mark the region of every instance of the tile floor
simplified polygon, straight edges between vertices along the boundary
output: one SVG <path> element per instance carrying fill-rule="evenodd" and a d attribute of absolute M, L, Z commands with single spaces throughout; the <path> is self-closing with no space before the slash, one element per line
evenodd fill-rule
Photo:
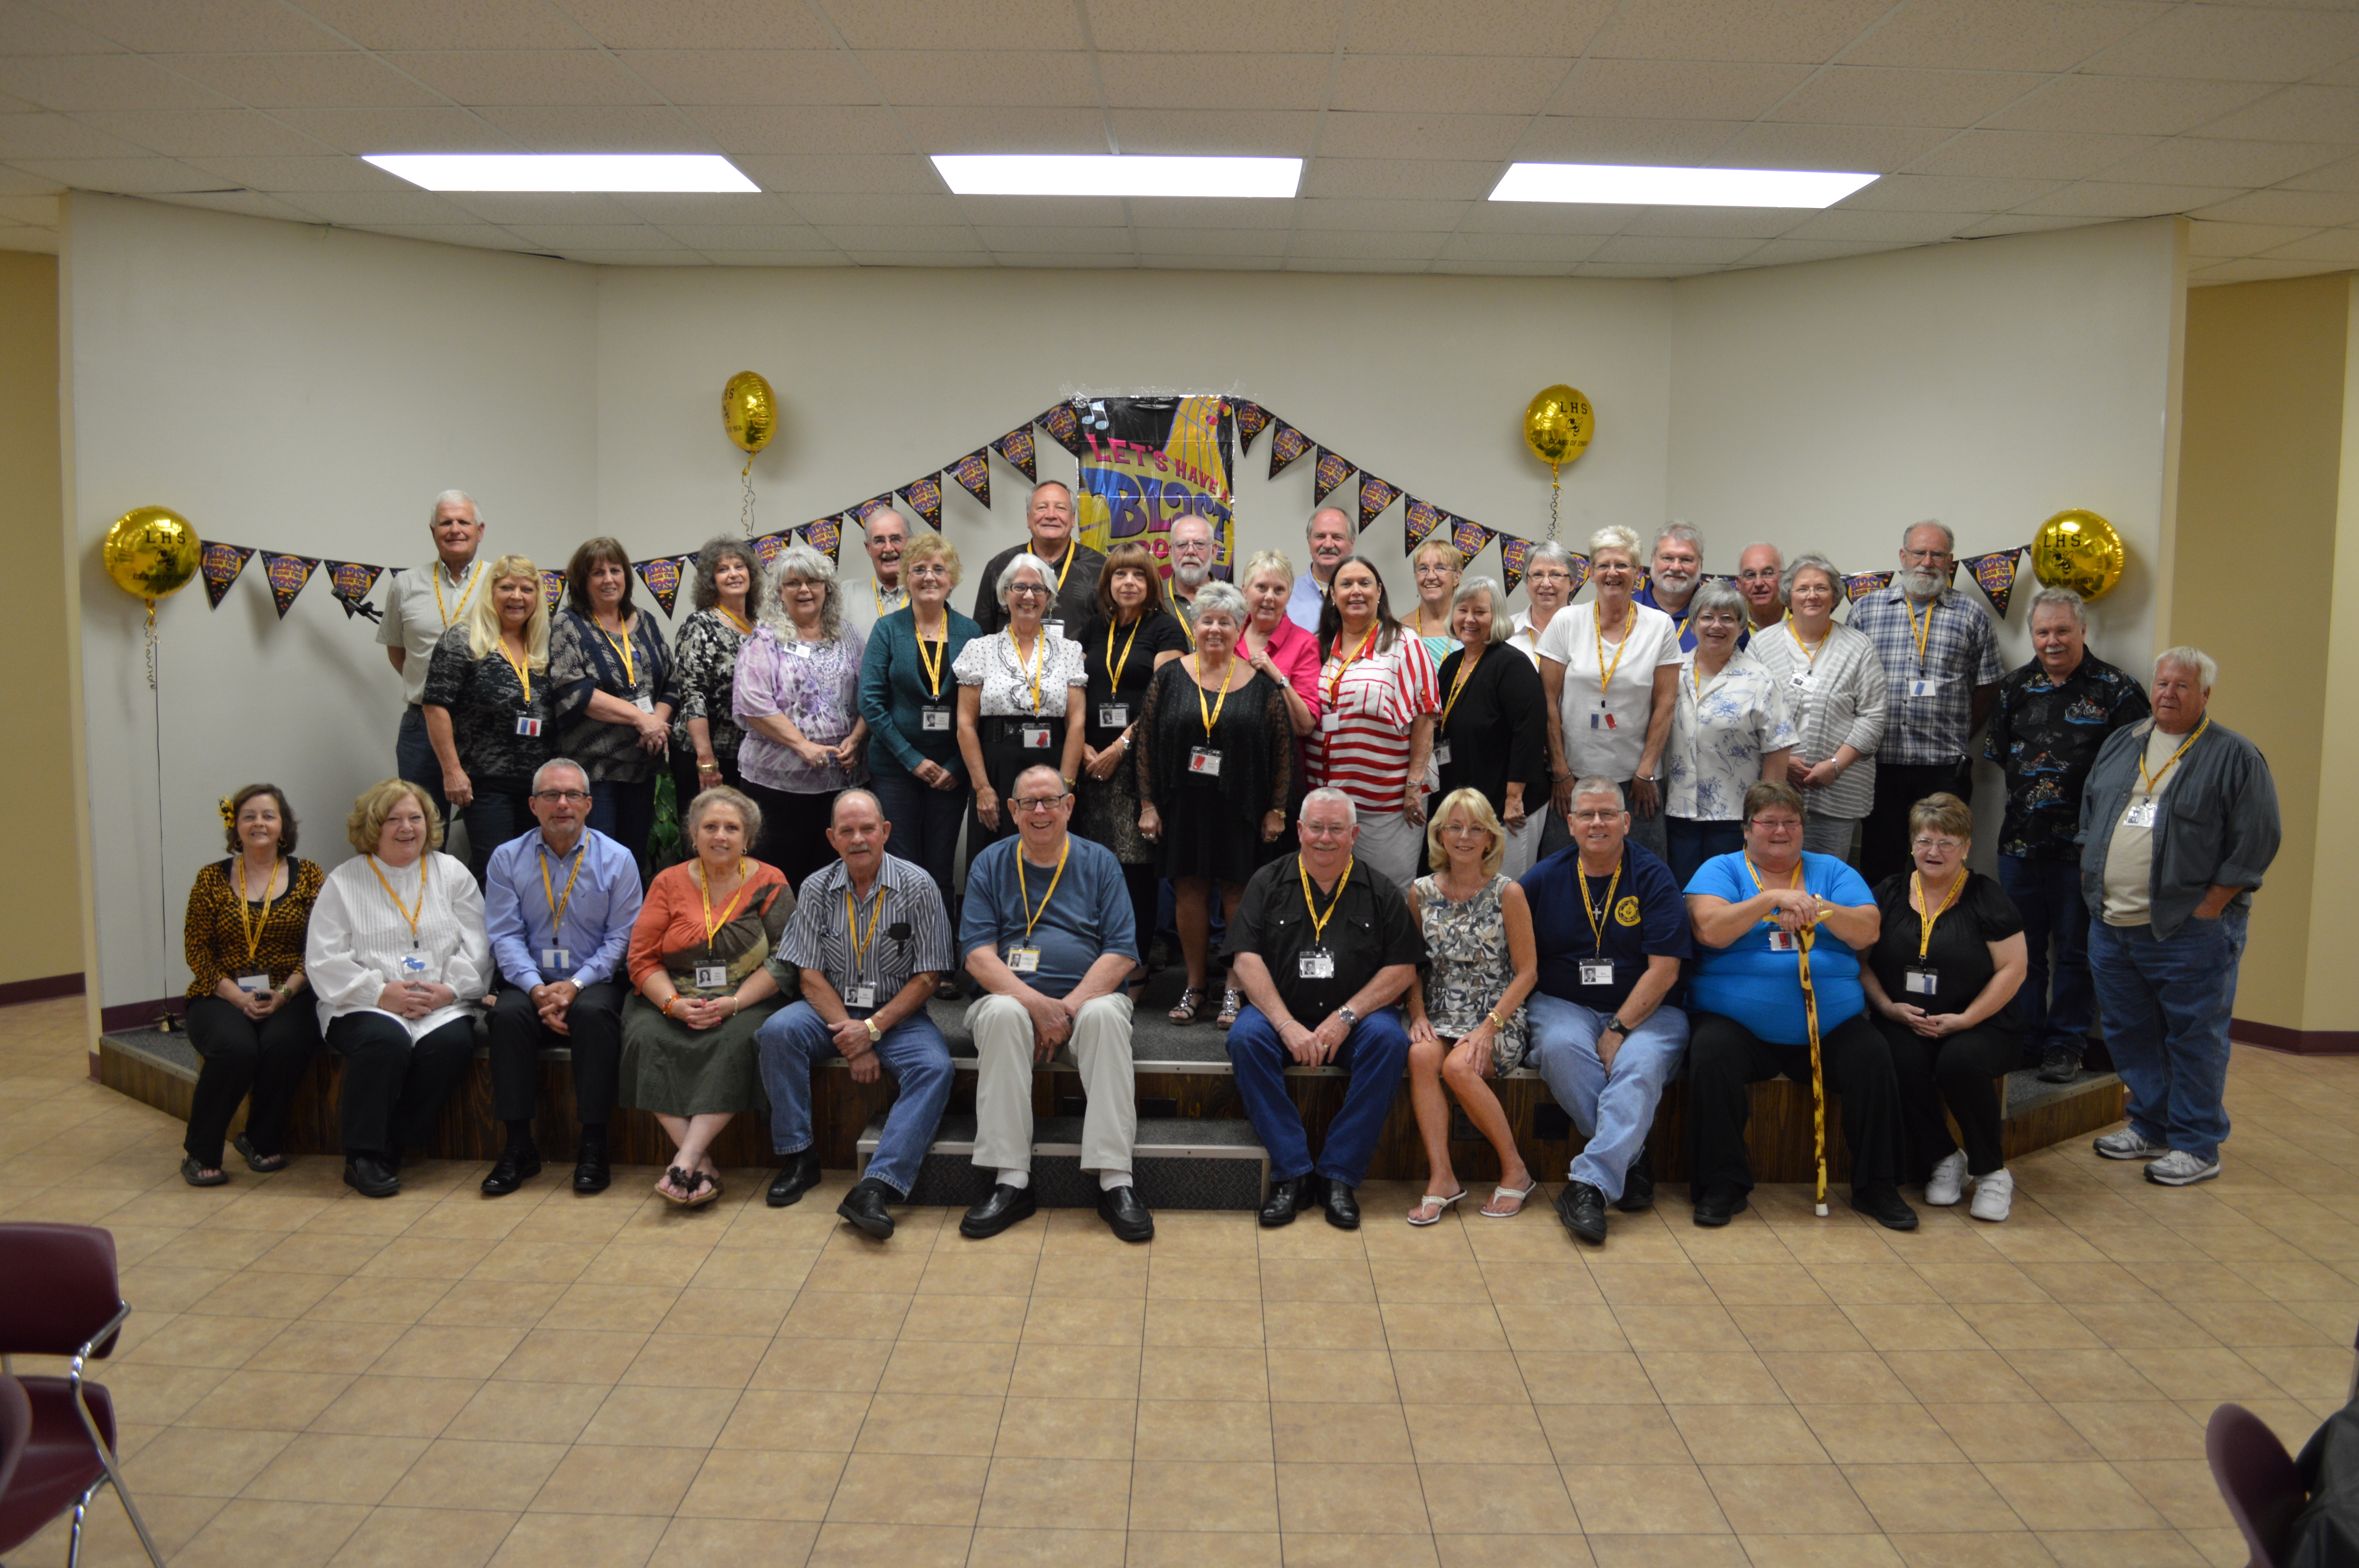
<path fill-rule="evenodd" d="M 1150 1249 L 1116 1244 L 1091 1214 L 1058 1213 L 982 1246 L 962 1241 L 945 1211 L 913 1210 L 890 1246 L 871 1245 L 834 1222 L 832 1186 L 783 1214 L 761 1205 L 762 1174 L 740 1173 L 711 1211 L 669 1212 L 637 1171 L 583 1202 L 548 1177 L 504 1202 L 479 1198 L 476 1166 L 429 1164 L 390 1202 L 349 1195 L 330 1160 L 200 1193 L 177 1180 L 178 1125 L 87 1080 L 79 1001 L 0 1011 L 0 1217 L 103 1224 L 115 1234 L 135 1315 L 104 1377 L 125 1413 L 127 1471 L 175 1564 L 762 1565 L 766 1568 L 1531 1568 L 1531 1564 L 2235 1563 L 2245 1560 L 2202 1462 L 2202 1422 L 2217 1400 L 2244 1401 L 2295 1444 L 2342 1399 L 2359 1310 L 2359 1063 L 2237 1051 L 2227 1175 L 2197 1190 L 2164 1191 L 2073 1144 L 2021 1162 L 2015 1219 L 1999 1227 L 1938 1212 L 1912 1237 L 1810 1214 L 1805 1191 L 1777 1188 L 1726 1231 L 1695 1230 L 1677 1193 L 1654 1215 L 1620 1217 L 1603 1252 L 1577 1251 L 1544 1209 L 1506 1224 L 1460 1215 L 1421 1232 L 1398 1222 L 1414 1189 L 1372 1188 L 1357 1235 L 1310 1220 L 1265 1235 L 1245 1216 L 1164 1215 Z M 119 1509 L 102 1502 L 92 1563 L 136 1562 Z M 54 1529 L 18 1560 L 62 1562 Z"/>

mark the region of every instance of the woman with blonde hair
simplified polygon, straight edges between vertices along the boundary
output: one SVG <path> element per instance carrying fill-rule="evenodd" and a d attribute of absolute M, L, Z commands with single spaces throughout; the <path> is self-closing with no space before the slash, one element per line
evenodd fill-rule
<path fill-rule="evenodd" d="M 1413 881 L 1407 902 L 1426 942 L 1431 968 L 1412 981 L 1408 997 L 1411 1100 L 1430 1168 L 1426 1194 L 1407 1218 L 1413 1227 L 1435 1224 L 1465 1193 L 1451 1168 L 1444 1083 L 1498 1155 L 1502 1172 L 1492 1200 L 1480 1211 L 1484 1217 L 1513 1217 L 1537 1186 L 1489 1079 L 1519 1067 L 1531 1040 L 1524 1004 L 1538 979 L 1537 948 L 1528 904 L 1521 886 L 1500 872 L 1509 837 L 1482 790 L 1456 789 L 1439 802 L 1427 832 L 1430 873 Z"/>
<path fill-rule="evenodd" d="M 462 619 L 443 633 L 434 651 L 421 700 L 427 733 L 441 767 L 444 796 L 467 828 L 468 866 L 480 888 L 492 850 L 534 826 L 527 803 L 533 773 L 552 754 L 549 622 L 542 579 L 533 560 L 513 553 L 491 563 L 485 591 L 473 597 Z"/>
<path fill-rule="evenodd" d="M 1437 665 L 1462 644 L 1452 629 L 1452 611 L 1466 559 L 1447 538 L 1430 537 L 1418 546 L 1410 558 L 1419 599 L 1410 616 L 1403 618 L 1402 624 L 1422 641 L 1430 656 Z"/>

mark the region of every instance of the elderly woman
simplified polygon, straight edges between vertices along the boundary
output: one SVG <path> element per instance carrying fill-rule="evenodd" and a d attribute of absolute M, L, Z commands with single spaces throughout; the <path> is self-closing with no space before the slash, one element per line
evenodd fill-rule
<path fill-rule="evenodd" d="M 223 1148 L 227 1127 L 240 1102 L 252 1094 L 246 1124 L 234 1144 L 253 1172 L 267 1173 L 284 1168 L 287 1123 L 296 1088 L 320 1042 L 320 1022 L 314 1009 L 292 1001 L 304 984 L 303 961 L 309 920 L 323 880 L 318 864 L 295 858 L 299 827 L 281 790 L 275 784 L 255 783 L 222 802 L 229 859 L 202 866 L 190 892 L 184 924 L 184 954 L 192 977 L 186 994 L 189 1039 L 202 1061 L 193 1093 L 180 1174 L 193 1187 L 225 1184 Z"/>
<path fill-rule="evenodd" d="M 1567 546 L 1553 540 L 1535 546 L 1528 557 L 1522 584 L 1527 598 L 1528 608 L 1513 615 L 1511 643 L 1538 669 L 1539 661 L 1538 643 L 1554 616 L 1567 607 L 1585 579 L 1579 560 Z"/>
<path fill-rule="evenodd" d="M 444 797 L 466 826 L 470 871 L 481 887 L 492 850 L 534 827 L 528 801 L 533 773 L 551 754 L 549 613 L 539 571 L 527 557 L 508 554 L 491 564 L 487 591 L 474 599 L 459 623 L 447 630 L 436 646 L 421 699 L 427 732 L 441 767 Z"/>
<path fill-rule="evenodd" d="M 1937 792 L 1909 810 L 1914 871 L 1887 879 L 1874 890 L 1883 925 L 1861 982 L 1892 1057 L 1914 1173 L 1927 1171 L 1926 1202 L 1939 1207 L 1956 1205 L 1972 1177 L 1972 1217 L 1995 1223 L 2008 1218 L 2014 1184 L 2003 1162 L 2000 1098 L 1994 1082 L 2022 1063 L 2024 1027 L 2015 999 L 2028 969 L 2021 915 L 1994 878 L 1965 869 L 1974 823 L 1970 807 L 1954 795 Z M 1964 1151 L 1950 1134 L 1944 1106 L 1964 1137 Z"/>
<path fill-rule="evenodd" d="M 1740 850 L 1744 840 L 1739 816 L 1745 793 L 1756 781 L 1784 779 L 1795 735 L 1778 684 L 1767 667 L 1737 644 L 1748 623 L 1747 602 L 1732 583 L 1714 579 L 1697 588 L 1689 606 L 1689 623 L 1697 643 L 1682 659 L 1667 761 L 1665 826 L 1670 868 L 1682 888 L 1706 859 Z"/>
<path fill-rule="evenodd" d="M 1436 679 L 1443 700 L 1434 753 L 1442 793 L 1470 788 L 1482 793 L 1506 836 L 1503 864 L 1506 877 L 1520 878 L 1535 860 L 1548 806 L 1545 691 L 1530 661 L 1507 655 L 1508 623 L 1500 608 L 1504 594 L 1495 579 L 1479 576 L 1462 581 L 1452 603 L 1452 625 L 1460 647 L 1443 659 Z"/>
<path fill-rule="evenodd" d="M 1451 543 L 1440 538 L 1429 538 L 1417 547 L 1411 561 L 1419 599 L 1410 617 L 1404 618 L 1403 624 L 1423 642 L 1431 661 L 1438 664 L 1461 644 L 1452 629 L 1452 611 L 1465 558 Z"/>
<path fill-rule="evenodd" d="M 1322 658 L 1320 723 L 1306 751 L 1311 786 L 1338 788 L 1352 800 L 1358 815 L 1357 857 L 1392 880 L 1397 892 L 1413 879 L 1423 858 L 1425 791 L 1439 703 L 1432 664 L 1424 643 L 1392 618 L 1385 584 L 1370 561 L 1350 555 L 1337 566 L 1317 633 Z"/>
<path fill-rule="evenodd" d="M 1248 619 L 1244 596 L 1232 585 L 1214 581 L 1199 590 L 1196 600 L 1196 650 L 1160 671 L 1146 701 L 1136 773 L 1141 836 L 1162 846 L 1161 872 L 1174 882 L 1176 921 L 1187 968 L 1187 986 L 1168 1016 L 1177 1024 L 1192 1023 L 1200 1014 L 1207 984 L 1212 883 L 1223 884 L 1224 915 L 1234 922 L 1248 880 L 1266 858 L 1260 847 L 1277 842 L 1284 833 L 1294 749 L 1286 688 L 1250 667 L 1235 654 L 1238 633 Z M 1233 975 L 1225 977 L 1219 1027 L 1233 1024 L 1245 1001 Z"/>
<path fill-rule="evenodd" d="M 1047 632 L 1043 622 L 1056 595 L 1057 572 L 1038 556 L 1018 552 L 1001 570 L 993 590 L 1008 615 L 1002 631 L 970 642 L 955 660 L 954 674 L 960 688 L 956 735 L 973 792 L 966 848 L 969 857 L 1016 829 L 1005 800 L 1021 772 L 1035 765 L 1055 766 L 1070 789 L 1077 778 L 1087 737 L 1082 724 L 1068 722 L 1087 702 L 1087 671 L 1082 644 Z"/>
<path fill-rule="evenodd" d="M 1426 1194 L 1407 1217 L 1410 1226 L 1432 1226 L 1466 1194 L 1451 1168 L 1446 1083 L 1470 1120 L 1498 1154 L 1502 1174 L 1483 1217 L 1506 1218 L 1517 1215 L 1538 1184 L 1521 1156 L 1513 1130 L 1489 1079 L 1519 1067 L 1531 1040 L 1525 1006 L 1538 981 L 1538 953 L 1529 906 L 1522 888 L 1502 871 L 1508 834 L 1479 789 L 1460 787 L 1440 800 L 1428 832 L 1430 873 L 1410 883 L 1407 900 L 1430 955 L 1430 968 L 1412 980 L 1408 998 L 1411 1101 L 1430 1163 Z"/>
<path fill-rule="evenodd" d="M 1669 738 L 1682 655 L 1679 628 L 1663 611 L 1634 602 L 1639 546 L 1636 533 L 1611 524 L 1594 533 L 1589 543 L 1595 600 L 1559 611 L 1539 638 L 1540 672 L 1547 696 L 1552 803 L 1558 814 L 1569 816 L 1571 788 L 1576 777 L 1599 775 L 1622 783 L 1632 820 L 1630 837 L 1660 857 L 1667 855 L 1659 777 L 1660 759 Z"/>
<path fill-rule="evenodd" d="M 1753 1183 L 1745 1144 L 1750 1084 L 1780 1076 L 1809 1085 L 1813 1035 L 1819 1042 L 1825 1092 L 1841 1098 L 1841 1125 L 1851 1152 L 1852 1207 L 1892 1229 L 1915 1229 L 1919 1219 L 1899 1195 L 1901 1126 L 1892 1056 L 1867 1012 L 1858 955 L 1875 946 L 1882 928 L 1880 908 L 1858 874 L 1840 860 L 1802 850 L 1803 805 L 1798 792 L 1780 780 L 1754 784 L 1744 798 L 1745 840 L 1742 850 L 1708 860 L 1687 887 L 1687 905 L 1700 956 L 1689 980 L 1689 1155 L 1695 1224 L 1722 1227 L 1746 1207 Z"/>
<path fill-rule="evenodd" d="M 825 837 L 837 795 L 867 778 L 863 757 L 869 731 L 859 708 L 858 686 L 864 660 L 864 636 L 845 621 L 833 561 L 807 545 L 798 544 L 782 552 L 776 564 L 777 589 L 763 605 L 757 631 L 740 651 L 734 691 L 734 714 L 747 734 L 738 757 L 746 793 L 759 808 L 760 830 L 751 848 L 760 860 L 779 870 L 794 887 L 835 859 Z"/>
<path fill-rule="evenodd" d="M 723 784 L 742 788 L 738 760 L 745 732 L 734 718 L 734 693 L 737 658 L 743 643 L 751 634 L 757 608 L 767 601 L 766 576 L 757 552 L 745 541 L 723 535 L 708 541 L 697 554 L 690 592 L 692 609 L 675 633 L 678 701 L 671 735 L 675 808 L 693 799 L 701 790 Z"/>
<path fill-rule="evenodd" d="M 1249 613 L 1234 654 L 1280 689 L 1286 698 L 1291 730 L 1299 741 L 1313 732 L 1321 708 L 1320 656 L 1317 637 L 1293 622 L 1286 611 L 1294 575 L 1290 560 L 1283 552 L 1266 549 L 1246 559 L 1236 584 L 1245 600 Z M 1295 786 L 1298 794 L 1307 789 L 1298 772 Z"/>
<path fill-rule="evenodd" d="M 635 993 L 624 1006 L 619 1104 L 653 1112 L 678 1151 L 654 1191 L 674 1204 L 702 1206 L 721 1195 L 722 1180 L 709 1149 L 734 1116 L 760 1106 L 757 1029 L 785 1000 L 766 965 L 794 906 L 785 878 L 777 868 L 745 857 L 763 829 L 762 810 L 743 793 L 720 785 L 695 797 L 682 822 L 694 858 L 667 869 L 649 886 L 631 937 L 626 962 Z"/>
<path fill-rule="evenodd" d="M 473 1020 L 496 983 L 481 892 L 462 863 L 439 851 L 442 825 L 422 786 L 390 778 L 361 794 L 347 821 L 347 839 L 357 853 L 326 876 L 312 909 L 304 964 L 328 1046 L 344 1057 L 339 1108 L 345 1183 L 367 1197 L 388 1197 L 398 1192 L 400 1152 L 427 1142 L 443 1100 L 464 1076 L 473 1054 Z"/>
<path fill-rule="evenodd" d="M 1857 827 L 1874 802 L 1875 752 L 1885 730 L 1888 686 L 1875 643 L 1863 633 L 1832 622 L 1833 610 L 1843 598 L 1842 575 L 1823 555 L 1803 554 L 1784 569 L 1782 590 L 1789 610 L 1783 623 L 1756 630 L 1748 651 L 1771 671 L 1782 691 L 1798 739 L 1788 758 L 1786 776 L 1806 800 L 1805 849 L 1849 860 Z"/>
<path fill-rule="evenodd" d="M 1140 804 L 1136 783 L 1136 733 L 1156 673 L 1189 651 L 1191 636 L 1170 609 L 1156 558 L 1143 545 L 1129 541 L 1110 550 L 1095 592 L 1096 611 L 1079 631 L 1087 677 L 1085 737 L 1071 831 L 1111 849 L 1122 865 L 1137 932 L 1153 934 L 1158 917 L 1157 848 L 1139 830 Z M 1127 986 L 1135 1001 L 1147 981 L 1146 941 L 1141 941 L 1141 961 L 1133 970 Z"/>
<path fill-rule="evenodd" d="M 675 665 L 655 620 L 634 610 L 628 557 L 617 540 L 601 536 L 582 544 L 568 565 L 565 605 L 550 622 L 549 676 L 556 716 L 556 741 L 551 753 L 578 759 L 588 771 L 593 799 L 588 825 L 614 838 L 633 855 L 644 881 L 647 872 L 647 846 L 654 821 L 656 782 L 667 767 L 671 714 L 676 702 Z"/>

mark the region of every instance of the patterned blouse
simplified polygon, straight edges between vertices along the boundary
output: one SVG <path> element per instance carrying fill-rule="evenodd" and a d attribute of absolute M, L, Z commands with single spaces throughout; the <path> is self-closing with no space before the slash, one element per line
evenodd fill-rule
<path fill-rule="evenodd" d="M 1864 818 L 1871 807 L 1875 793 L 1875 756 L 1884 735 L 1887 713 L 1887 685 L 1875 643 L 1854 629 L 1834 622 L 1812 658 L 1788 622 L 1756 634 L 1748 651 L 1771 671 L 1786 696 L 1789 717 L 1798 733 L 1796 759 L 1814 764 L 1832 758 L 1843 744 L 1851 745 L 1861 756 L 1831 784 L 1806 793 L 1807 811 L 1810 816 L 1840 819 Z"/>
<path fill-rule="evenodd" d="M 635 727 L 592 718 L 588 710 L 592 695 L 600 690 L 651 711 L 676 699 L 674 660 L 651 613 L 637 611 L 627 638 L 617 643 L 592 621 L 568 606 L 551 618 L 549 676 L 559 717 L 554 753 L 583 762 L 592 782 L 638 783 L 656 777 L 667 764 L 666 756 L 641 748 Z"/>
<path fill-rule="evenodd" d="M 695 749 L 687 721 L 700 718 L 706 719 L 712 752 L 724 773 L 734 773 L 745 731 L 734 719 L 733 694 L 739 649 L 747 633 L 718 608 L 694 611 L 684 620 L 675 636 L 677 703 L 672 731 L 673 746 L 692 756 Z"/>
<path fill-rule="evenodd" d="M 980 714 L 984 717 L 1034 716 L 1064 717 L 1070 687 L 1087 687 L 1086 654 L 1079 643 L 1061 637 L 1049 641 L 1045 650 L 1036 643 L 1034 656 L 1039 666 L 1038 706 L 1034 706 L 1033 688 L 1034 665 L 1018 661 L 1011 634 L 1004 633 L 977 637 L 959 652 L 953 669 L 959 686 L 981 687 Z"/>
<path fill-rule="evenodd" d="M 1422 932 L 1431 960 L 1430 971 L 1422 980 L 1426 1013 L 1437 1035 L 1453 1042 L 1480 1025 L 1500 1001 L 1515 978 L 1504 921 L 1503 897 L 1509 879 L 1496 874 L 1473 897 L 1460 903 L 1447 898 L 1435 877 L 1428 874 L 1411 883 Z M 1497 1073 L 1511 1072 L 1521 1065 L 1528 1045 L 1527 1010 L 1520 1005 L 1495 1034 L 1494 1061 Z"/>
<path fill-rule="evenodd" d="M 809 741 L 826 747 L 842 743 L 860 721 L 857 691 L 864 650 L 863 633 L 846 623 L 834 642 L 808 642 L 765 624 L 739 649 L 733 705 L 735 716 L 783 717 Z M 742 776 L 766 788 L 795 793 L 821 794 L 843 789 L 867 777 L 864 764 L 850 770 L 832 763 L 814 770 L 787 746 L 748 729 L 740 750 L 739 766 Z"/>
<path fill-rule="evenodd" d="M 525 669 L 532 678 L 529 697 L 505 650 L 494 649 L 479 658 L 473 654 L 469 628 L 463 624 L 451 628 L 436 644 L 421 702 L 445 709 L 451 719 L 457 759 L 475 789 L 519 794 L 528 791 L 534 773 L 551 754 L 551 691 L 546 670 Z M 519 733 L 518 719 L 532 719 L 538 734 Z"/>
<path fill-rule="evenodd" d="M 310 912 L 324 880 L 321 869 L 311 860 L 289 857 L 288 882 L 283 893 L 266 907 L 259 899 L 240 899 L 232 878 L 238 861 L 228 859 L 201 867 L 192 886 L 184 920 L 184 956 L 193 977 L 185 994 L 191 999 L 213 996 L 219 980 L 266 971 L 276 987 L 302 968 Z"/>
<path fill-rule="evenodd" d="M 1664 807 L 1666 815 L 1688 820 L 1734 822 L 1742 816 L 1744 794 L 1761 778 L 1762 757 L 1767 753 L 1792 748 L 1797 739 L 1781 691 L 1769 669 L 1746 651 L 1734 649 L 1719 675 L 1699 684 L 1695 651 L 1687 652 L 1681 662 L 1671 736 L 1664 757 L 1669 781 Z"/>

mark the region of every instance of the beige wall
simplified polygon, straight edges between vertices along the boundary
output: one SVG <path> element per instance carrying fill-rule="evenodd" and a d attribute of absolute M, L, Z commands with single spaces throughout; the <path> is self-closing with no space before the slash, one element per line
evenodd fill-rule
<path fill-rule="evenodd" d="M 16 895 L 0 901 L 0 984 L 81 972 L 83 966 L 81 922 L 61 917 L 82 880 L 71 832 L 73 794 L 72 747 L 62 719 L 69 713 L 67 605 L 58 588 L 64 577 L 59 412 L 58 263 L 52 255 L 0 251 L 0 535 L 9 577 L 22 587 L 0 624 L 0 667 L 10 672 L 12 702 L 20 715 L 39 716 L 16 744 L 0 750 L 0 819 L 13 824 L 10 883 Z"/>

